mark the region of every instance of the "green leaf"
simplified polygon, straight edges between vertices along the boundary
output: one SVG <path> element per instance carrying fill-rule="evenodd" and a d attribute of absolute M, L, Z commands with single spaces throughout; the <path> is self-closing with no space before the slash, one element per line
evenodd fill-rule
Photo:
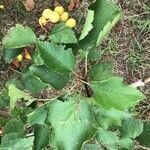
<path fill-rule="evenodd" d="M 92 29 L 93 27 L 92 23 L 94 19 L 94 11 L 92 10 L 88 10 L 88 12 L 84 26 L 79 39 L 80 40 L 84 39 Z"/>
<path fill-rule="evenodd" d="M 38 126 L 35 127 L 34 134 L 35 137 L 34 142 L 34 150 L 40 150 L 46 147 L 49 143 L 49 137 L 50 133 L 49 129 L 43 126 L 38 125 Z"/>
<path fill-rule="evenodd" d="M 97 0 L 89 9 L 94 11 L 94 20 L 92 24 L 93 26 L 93 28 L 89 33 L 87 37 L 80 41 L 79 45 L 85 50 L 94 48 L 98 45 L 99 45 L 102 40 L 105 36 L 118 21 L 121 15 L 119 9 L 116 5 L 112 3 L 107 0 Z"/>
<path fill-rule="evenodd" d="M 123 137 L 132 138 L 134 139 L 135 138 L 140 135 L 143 131 L 143 123 L 139 120 L 133 118 L 129 118 L 125 120 L 122 122 L 121 130 L 120 128 Z"/>
<path fill-rule="evenodd" d="M 22 49 L 8 49 L 4 48 L 3 50 L 3 54 L 4 58 L 7 63 L 11 63 L 13 59 L 21 53 L 22 53 Z"/>
<path fill-rule="evenodd" d="M 8 90 L 4 89 L 3 89 L 0 94 L 0 108 L 3 108 L 9 106 L 9 101 Z"/>
<path fill-rule="evenodd" d="M 35 66 L 37 65 L 32 65 L 30 68 L 30 70 L 34 75 L 38 77 L 45 83 L 49 84 L 53 87 L 58 90 L 63 88 L 68 82 L 69 78 L 69 74 L 62 74 L 54 71 L 50 69 L 43 65 Z"/>
<path fill-rule="evenodd" d="M 88 60 L 91 61 L 95 61 L 100 60 L 103 53 L 104 52 L 99 49 L 97 49 L 89 51 L 88 56 Z"/>
<path fill-rule="evenodd" d="M 69 101 L 64 102 L 56 100 L 48 104 L 47 107 L 49 111 L 48 112 L 47 123 L 50 124 L 51 124 L 52 130 L 52 137 L 58 149 L 72 150 L 76 150 L 81 149 L 81 147 L 83 143 L 84 142 L 92 137 L 95 131 L 95 129 L 93 125 L 93 119 L 91 109 L 89 104 L 85 101 L 80 101 L 74 98 L 70 98 Z"/>
<path fill-rule="evenodd" d="M 11 140 L 11 141 L 14 140 L 21 138 L 24 138 L 25 137 L 25 133 L 24 136 L 22 133 L 16 132 L 11 132 L 13 133 L 5 134 L 2 138 L 1 143 L 3 143 L 3 144 Z"/>
<path fill-rule="evenodd" d="M 121 138 L 117 144 L 120 148 L 125 148 L 131 150 L 134 148 L 134 141 L 132 139 L 128 138 L 122 138 L 122 140 Z"/>
<path fill-rule="evenodd" d="M 47 117 L 47 108 L 44 106 L 46 105 L 42 106 L 38 108 L 34 111 L 28 115 L 28 120 L 27 123 L 28 121 L 31 125 L 36 124 L 44 125 L 45 121 Z"/>
<path fill-rule="evenodd" d="M 8 88 L 8 94 L 10 98 L 10 109 L 14 108 L 17 101 L 23 101 L 21 102 L 25 101 L 26 102 L 26 106 L 27 105 L 31 104 L 34 100 L 34 98 L 27 93 L 26 93 L 23 91 L 22 91 L 15 86 L 16 85 L 10 84 Z"/>
<path fill-rule="evenodd" d="M 150 122 L 144 122 L 144 125 L 142 134 L 139 134 L 141 135 L 137 137 L 137 141 L 142 145 L 150 148 Z"/>
<path fill-rule="evenodd" d="M 112 68 L 112 63 L 110 62 L 102 62 L 100 63 L 92 66 L 92 67 L 90 71 L 91 80 L 95 81 L 99 81 L 106 80 L 112 77 L 113 77 L 112 69 L 113 67 Z"/>
<path fill-rule="evenodd" d="M 35 51 L 32 55 L 32 57 L 31 57 L 34 64 L 39 65 L 43 65 L 44 63 L 44 62 L 41 57 L 40 54 L 40 52 L 39 51 Z"/>
<path fill-rule="evenodd" d="M 66 26 L 64 23 L 60 23 L 58 24 L 54 27 L 50 33 L 49 37 L 49 41 L 50 40 L 55 43 L 65 44 L 76 43 L 77 43 L 77 40 L 75 34 L 73 30 L 67 27 Z"/>
<path fill-rule="evenodd" d="M 24 126 L 22 122 L 15 119 L 10 119 L 6 124 L 4 128 L 4 134 L 6 134 L 13 133 L 13 132 L 17 133 L 17 132 L 21 134 L 24 134 Z"/>
<path fill-rule="evenodd" d="M 8 139 L 8 140 L 1 144 L 0 149 L 3 150 L 26 150 L 30 148 L 32 148 L 33 144 L 34 137 L 30 137 L 28 138 L 19 138 L 15 140 Z"/>
<path fill-rule="evenodd" d="M 105 147 L 109 150 L 116 150 L 117 148 L 117 143 L 119 140 L 118 136 L 115 134 L 115 132 L 108 131 L 101 128 L 101 130 L 100 128 L 96 135 L 96 139 Z"/>
<path fill-rule="evenodd" d="M 100 145 L 96 144 L 84 144 L 82 150 L 103 150 L 103 149 Z"/>
<path fill-rule="evenodd" d="M 113 109 L 107 110 L 103 108 L 97 107 L 95 108 L 94 109 L 94 113 L 95 119 L 99 125 L 105 129 L 106 129 L 115 125 L 120 126 L 121 126 L 121 121 L 131 116 L 126 112 L 121 111 L 111 108 Z"/>
<path fill-rule="evenodd" d="M 98 104 L 104 108 L 107 109 L 115 108 L 116 109 L 123 110 L 125 109 L 133 106 L 139 102 L 139 101 L 144 99 L 145 97 L 141 92 L 136 89 L 129 86 L 124 85 L 122 81 L 122 79 L 116 77 L 105 80 L 104 80 L 100 82 L 93 82 L 93 84 L 91 85 L 94 91 L 94 98 L 97 103 Z"/>
<path fill-rule="evenodd" d="M 44 60 L 44 64 L 49 68 L 50 68 L 58 72 L 63 73 L 68 73 L 74 69 L 75 63 L 75 59 L 71 49 L 64 50 L 64 46 L 59 46 L 48 42 L 44 42 L 38 41 L 36 44 L 41 54 L 41 58 Z"/>
<path fill-rule="evenodd" d="M 4 48 L 11 49 L 24 47 L 28 45 L 32 44 L 36 41 L 36 37 L 34 33 L 31 29 L 32 28 L 21 26 L 23 25 L 17 24 L 16 26 L 11 28 L 8 32 L 8 34 L 4 37 L 3 42 L 3 44 Z"/>
<path fill-rule="evenodd" d="M 36 92 L 40 92 L 45 89 L 48 88 L 48 85 L 42 82 L 38 77 L 34 76 L 31 72 L 26 72 L 28 73 L 23 74 L 22 79 L 23 85 L 24 83 L 25 88 L 31 92 L 36 93 Z"/>

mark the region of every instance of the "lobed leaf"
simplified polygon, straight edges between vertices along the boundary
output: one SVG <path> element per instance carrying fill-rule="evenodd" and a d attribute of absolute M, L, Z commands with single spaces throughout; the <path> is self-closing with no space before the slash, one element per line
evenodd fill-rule
<path fill-rule="evenodd" d="M 102 40 L 105 36 L 118 21 L 121 15 L 118 7 L 114 4 L 106 0 L 98 0 L 92 5 L 91 5 L 89 9 L 94 11 L 94 20 L 92 24 L 93 26 L 93 28 L 85 38 L 79 42 L 79 45 L 85 50 L 93 49 L 94 48 L 99 45 Z"/>
<path fill-rule="evenodd" d="M 34 98 L 27 93 L 26 93 L 23 91 L 22 91 L 15 86 L 16 85 L 10 84 L 8 87 L 8 94 L 10 98 L 10 109 L 14 108 L 16 104 L 17 101 L 22 101 L 23 103 L 23 100 L 27 102 L 26 103 L 27 105 L 31 104 L 34 100 Z"/>
<path fill-rule="evenodd" d="M 49 68 L 54 70 L 55 71 L 62 73 L 68 73 L 74 69 L 75 63 L 75 59 L 71 49 L 64 50 L 64 46 L 59 46 L 48 42 L 44 42 L 38 41 L 36 44 L 41 54 L 41 58 L 43 59 L 45 65 Z"/>
<path fill-rule="evenodd" d="M 43 65 L 35 66 L 37 65 L 33 65 L 30 67 L 30 71 L 36 76 L 42 80 L 40 81 L 42 81 L 47 84 L 49 84 L 53 87 L 58 90 L 63 88 L 68 82 L 69 78 L 69 74 L 65 74 L 59 73 L 50 69 Z"/>
<path fill-rule="evenodd" d="M 123 137 L 132 138 L 133 139 L 140 135 L 143 131 L 143 125 L 142 121 L 132 118 L 129 118 L 127 119 L 122 122 L 121 131 Z"/>
<path fill-rule="evenodd" d="M 66 27 L 66 25 L 64 23 L 60 23 L 58 24 L 54 27 L 50 33 L 49 37 L 49 41 L 50 40 L 55 43 L 66 44 L 78 43 L 77 42 L 77 41 L 74 31 L 68 27 Z"/>
<path fill-rule="evenodd" d="M 36 41 L 36 37 L 34 33 L 31 29 L 30 27 L 25 27 L 19 24 L 15 25 L 17 26 L 11 28 L 8 32 L 6 36 L 5 36 L 3 40 L 3 44 L 4 48 L 11 49 L 19 48 L 27 46 L 34 43 Z"/>
<path fill-rule="evenodd" d="M 93 125 L 93 119 L 91 109 L 89 104 L 85 101 L 78 101 L 78 100 L 74 98 L 70 98 L 69 101 L 63 102 L 56 100 L 52 102 L 47 105 L 48 113 L 47 121 L 49 125 L 50 123 L 52 127 L 52 137 L 54 142 L 58 149 L 73 150 L 81 149 L 82 145 L 85 141 L 89 139 L 93 136 L 95 129 Z"/>
<path fill-rule="evenodd" d="M 88 10 L 88 12 L 85 23 L 83 27 L 83 29 L 79 38 L 79 40 L 81 40 L 85 38 L 89 33 L 92 29 L 93 27 L 92 23 L 94 19 L 94 11 L 92 10 Z"/>
<path fill-rule="evenodd" d="M 139 101 L 144 99 L 145 97 L 141 92 L 136 89 L 129 86 L 124 85 L 122 81 L 122 79 L 115 77 L 113 78 L 109 78 L 111 79 L 104 80 L 100 82 L 94 82 L 92 83 L 92 87 L 94 91 L 94 98 L 97 103 L 98 104 L 103 107 L 103 108 L 108 109 L 114 108 L 119 110 L 123 110 L 125 109 L 133 106 L 139 102 Z"/>

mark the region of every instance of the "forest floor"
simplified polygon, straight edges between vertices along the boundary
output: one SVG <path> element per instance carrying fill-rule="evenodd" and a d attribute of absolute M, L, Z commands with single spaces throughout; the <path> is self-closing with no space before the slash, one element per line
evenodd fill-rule
<path fill-rule="evenodd" d="M 104 54 L 101 60 L 109 60 L 113 61 L 115 67 L 114 70 L 115 74 L 119 75 L 123 77 L 126 83 L 130 84 L 135 82 L 141 79 L 144 80 L 150 77 L 150 0 L 112 0 L 119 5 L 122 10 L 123 15 L 121 20 L 113 30 L 106 38 L 100 47 Z M 51 0 L 35 0 L 35 7 L 31 12 L 27 12 L 23 5 L 21 0 L 2 0 L 0 3 L 5 5 L 4 11 L 0 11 L 0 89 L 4 86 L 6 82 L 9 78 L 12 78 L 16 75 L 8 70 L 9 65 L 6 65 L 2 57 L 2 50 L 1 52 L 2 47 L 1 43 L 2 39 L 5 35 L 8 29 L 13 26 L 17 23 L 19 23 L 30 26 L 34 29 L 38 30 L 38 18 L 40 17 L 42 10 L 50 6 Z M 145 115 L 150 117 L 150 84 L 147 85 L 141 88 L 141 89 L 147 97 L 147 100 L 140 105 L 140 111 Z"/>

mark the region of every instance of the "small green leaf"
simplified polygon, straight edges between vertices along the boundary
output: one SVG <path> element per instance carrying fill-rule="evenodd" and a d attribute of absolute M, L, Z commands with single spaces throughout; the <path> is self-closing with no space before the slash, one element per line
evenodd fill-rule
<path fill-rule="evenodd" d="M 94 81 L 100 81 L 108 79 L 112 77 L 113 77 L 112 69 L 113 67 L 112 68 L 112 63 L 110 62 L 102 62 L 100 63 L 92 66 L 92 67 L 90 71 L 91 80 Z"/>
<path fill-rule="evenodd" d="M 121 124 L 122 120 L 126 119 L 130 117 L 129 113 L 117 110 L 112 108 L 113 109 L 107 110 L 103 108 L 97 107 L 95 108 L 94 109 L 94 113 L 95 119 L 99 125 L 105 129 L 106 129 L 115 125 L 117 126 L 121 126 Z"/>
<path fill-rule="evenodd" d="M 95 129 L 93 125 L 93 119 L 91 109 L 89 104 L 85 101 L 80 101 L 74 98 L 69 98 L 69 101 L 64 102 L 56 100 L 52 102 L 47 105 L 48 112 L 47 123 L 50 124 L 51 124 L 52 130 L 52 138 L 56 145 L 58 149 L 73 150 L 79 150 L 84 142 L 92 137 L 95 131 Z"/>
<path fill-rule="evenodd" d="M 22 49 L 8 49 L 4 48 L 3 50 L 3 54 L 4 58 L 7 63 L 11 63 L 13 59 L 21 53 L 22 53 Z"/>
<path fill-rule="evenodd" d="M 3 44 L 4 48 L 11 49 L 19 48 L 24 47 L 28 45 L 32 44 L 36 41 L 36 37 L 34 33 L 31 29 L 32 28 L 21 26 L 23 25 L 17 24 L 16 26 L 11 28 L 8 32 L 8 34 L 4 37 L 3 42 Z"/>
<path fill-rule="evenodd" d="M 10 119 L 6 124 L 4 128 L 4 134 L 7 134 L 15 132 L 16 133 L 24 134 L 24 127 L 23 123 L 15 119 Z"/>
<path fill-rule="evenodd" d="M 44 62 L 41 57 L 40 54 L 40 52 L 39 51 L 35 51 L 32 55 L 32 60 L 34 64 L 39 65 L 43 65 L 44 63 Z"/>
<path fill-rule="evenodd" d="M 103 149 L 100 145 L 96 144 L 84 144 L 82 150 L 103 150 Z"/>
<path fill-rule="evenodd" d="M 8 140 L 3 143 L 1 143 L 0 149 L 3 150 L 26 150 L 30 148 L 30 150 L 33 146 L 33 143 L 34 137 L 30 137 L 28 138 L 19 138 L 15 140 L 8 139 Z"/>
<path fill-rule="evenodd" d="M 34 75 L 38 77 L 45 83 L 49 84 L 53 87 L 58 90 L 63 88 L 68 82 L 69 78 L 69 74 L 62 74 L 54 71 L 50 69 L 43 65 L 35 66 L 37 65 L 32 65 L 30 68 L 30 70 Z"/>
<path fill-rule="evenodd" d="M 28 115 L 28 121 L 31 125 L 35 124 L 39 124 L 44 125 L 47 115 L 47 108 L 44 106 L 46 105 L 42 106 L 38 108 L 34 111 Z"/>
<path fill-rule="evenodd" d="M 59 46 L 48 42 L 44 42 L 38 41 L 36 44 L 41 54 L 41 58 L 43 59 L 44 63 L 47 67 L 52 69 L 58 72 L 63 73 L 68 73 L 74 69 L 75 63 L 75 59 L 71 49 L 64 50 L 64 46 Z"/>
<path fill-rule="evenodd" d="M 141 92 L 136 89 L 129 86 L 124 85 L 122 81 L 122 79 L 115 77 L 113 78 L 109 78 L 111 79 L 104 80 L 100 82 L 93 82 L 93 84 L 91 85 L 94 91 L 94 98 L 97 103 L 98 104 L 104 108 L 107 109 L 115 108 L 116 109 L 123 110 L 127 108 L 131 107 L 138 103 L 139 101 L 144 99 L 145 97 Z"/>
<path fill-rule="evenodd" d="M 26 72 L 28 73 L 23 74 L 22 79 L 23 85 L 24 83 L 25 88 L 31 92 L 36 93 L 36 92 L 40 92 L 45 89 L 48 88 L 48 85 L 42 82 L 38 77 L 34 76 L 31 72 Z"/>
<path fill-rule="evenodd" d="M 85 50 L 92 49 L 99 45 L 102 40 L 105 36 L 118 21 L 121 15 L 118 7 L 114 4 L 107 0 L 98 0 L 93 4 L 91 5 L 89 9 L 94 11 L 94 20 L 92 24 L 93 26 L 93 28 L 85 38 L 79 42 L 79 45 Z"/>
<path fill-rule="evenodd" d="M 134 141 L 132 139 L 128 138 L 122 138 L 122 140 L 121 138 L 117 144 L 120 148 L 125 148 L 131 150 L 134 148 Z"/>
<path fill-rule="evenodd" d="M 49 37 L 49 41 L 50 40 L 55 43 L 65 44 L 76 43 L 77 43 L 77 40 L 75 34 L 73 30 L 67 27 L 66 26 L 64 23 L 60 23 L 56 25 L 50 33 Z"/>
<path fill-rule="evenodd" d="M 94 19 L 94 11 L 92 10 L 88 10 L 88 12 L 84 26 L 79 39 L 80 40 L 84 39 L 92 29 L 93 27 L 92 23 Z"/>
<path fill-rule="evenodd" d="M 91 61 L 95 61 L 100 60 L 103 53 L 104 52 L 99 49 L 97 49 L 89 51 L 88 56 L 88 60 Z"/>
<path fill-rule="evenodd" d="M 34 141 L 34 150 L 40 150 L 46 147 L 49 143 L 49 139 L 50 133 L 49 129 L 43 126 L 39 125 L 38 124 L 35 128 L 34 133 L 35 138 Z"/>
<path fill-rule="evenodd" d="M 2 91 L 1 89 L 0 98 L 0 108 L 8 107 L 9 105 L 9 99 L 10 99 L 8 95 L 8 90 L 4 89 Z"/>
<path fill-rule="evenodd" d="M 123 137 L 132 138 L 134 139 L 135 138 L 140 135 L 143 131 L 143 123 L 139 120 L 131 118 L 129 118 L 127 119 L 122 122 L 121 131 Z"/>
<path fill-rule="evenodd" d="M 117 148 L 117 142 L 119 142 L 119 138 L 118 137 L 115 133 L 115 132 L 108 131 L 101 128 L 101 130 L 100 128 L 96 135 L 96 139 L 105 147 L 109 150 L 116 150 Z"/>
<path fill-rule="evenodd" d="M 34 98 L 27 93 L 24 92 L 17 88 L 15 85 L 11 84 L 10 84 L 8 88 L 8 94 L 10 98 L 10 109 L 14 108 L 17 101 L 23 101 L 21 102 L 25 101 L 26 102 L 26 106 L 27 105 L 31 104 L 34 100 Z"/>
<path fill-rule="evenodd" d="M 148 121 L 149 122 L 144 122 L 144 125 L 142 134 L 139 134 L 141 135 L 137 137 L 137 141 L 142 145 L 150 148 L 150 122 Z"/>
<path fill-rule="evenodd" d="M 3 144 L 8 141 L 11 140 L 16 140 L 20 138 L 24 138 L 25 137 L 25 133 L 24 135 L 21 133 L 17 132 L 14 132 L 6 134 L 2 137 L 1 143 L 3 143 Z"/>

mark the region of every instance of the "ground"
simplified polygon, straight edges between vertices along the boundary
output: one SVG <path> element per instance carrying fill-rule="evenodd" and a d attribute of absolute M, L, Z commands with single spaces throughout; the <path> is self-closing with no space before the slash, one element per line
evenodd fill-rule
<path fill-rule="evenodd" d="M 130 84 L 137 81 L 141 79 L 143 80 L 150 77 L 150 0 L 112 0 L 119 5 L 122 12 L 122 18 L 120 22 L 116 26 L 110 34 L 109 34 L 100 47 L 104 54 L 101 60 L 112 60 L 114 64 L 114 73 L 123 77 L 126 83 Z M 35 7 L 32 12 L 27 12 L 22 4 L 22 0 L 2 0 L 0 3 L 3 3 L 6 7 L 4 11 L 0 11 L 0 71 L 0 88 L 2 88 L 7 80 L 15 76 L 16 75 L 13 71 L 9 69 L 9 65 L 6 65 L 2 57 L 2 52 L 1 41 L 3 37 L 6 33 L 9 28 L 13 26 L 17 23 L 19 23 L 30 26 L 38 32 L 40 31 L 38 23 L 38 18 L 40 17 L 42 10 L 50 6 L 51 4 L 51 0 L 35 0 Z M 150 105 L 150 84 L 147 84 L 146 86 L 140 89 L 145 93 L 146 97 L 147 95 L 147 99 L 142 105 L 142 112 L 144 105 L 144 110 L 149 114 L 148 110 Z"/>

